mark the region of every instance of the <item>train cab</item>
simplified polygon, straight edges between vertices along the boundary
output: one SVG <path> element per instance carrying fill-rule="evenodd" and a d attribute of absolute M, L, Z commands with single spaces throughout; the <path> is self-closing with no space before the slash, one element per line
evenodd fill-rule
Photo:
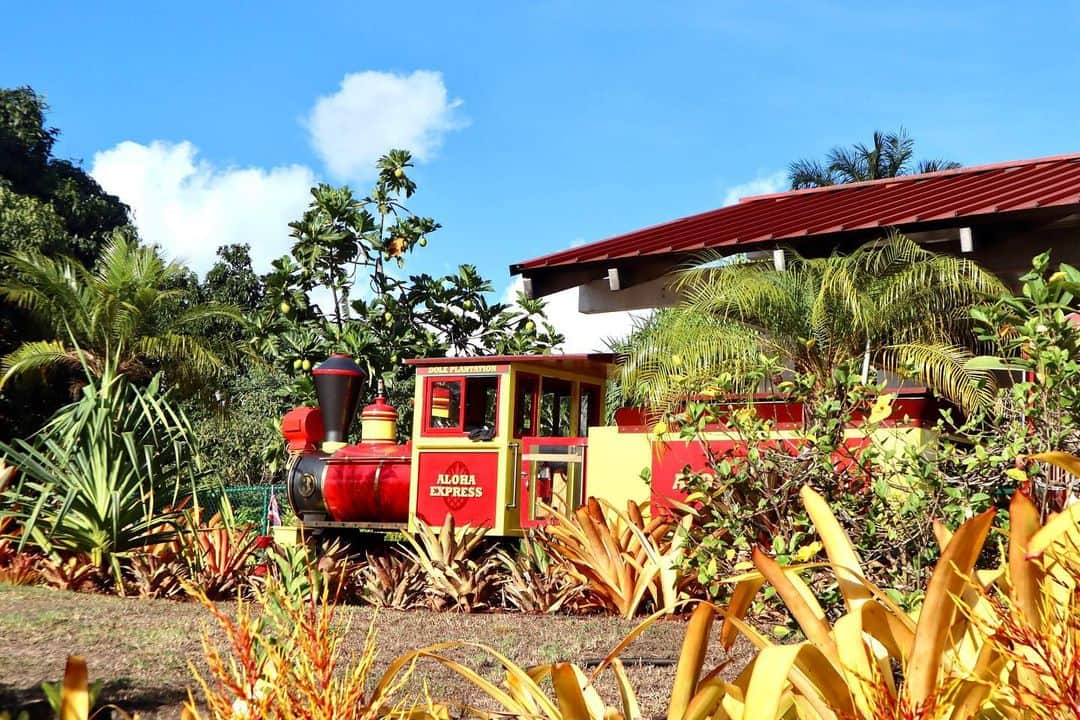
<path fill-rule="evenodd" d="M 412 448 L 409 527 L 415 529 L 418 521 L 439 526 L 450 513 L 456 524 L 488 527 L 494 535 L 512 536 L 549 521 L 549 512 L 569 514 L 590 494 L 585 471 L 588 451 L 588 429 L 600 425 L 604 411 L 606 385 L 615 357 L 605 354 L 574 355 L 469 357 L 417 359 L 405 361 L 417 369 Z"/>

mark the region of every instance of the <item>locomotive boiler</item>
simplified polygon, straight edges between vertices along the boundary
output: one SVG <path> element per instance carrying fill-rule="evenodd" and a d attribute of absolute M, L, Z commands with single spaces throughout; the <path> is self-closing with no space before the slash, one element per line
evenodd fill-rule
<path fill-rule="evenodd" d="M 395 443 L 397 412 L 386 402 L 381 384 L 375 401 L 360 412 L 362 442 L 350 446 L 346 441 L 364 385 L 365 374 L 350 357 L 336 354 L 313 370 L 319 408 L 295 408 L 283 418 L 282 429 L 292 454 L 287 473 L 287 494 L 294 513 L 309 527 L 368 527 L 374 529 L 390 529 L 404 525 L 408 519 L 411 455 L 411 445 Z"/>

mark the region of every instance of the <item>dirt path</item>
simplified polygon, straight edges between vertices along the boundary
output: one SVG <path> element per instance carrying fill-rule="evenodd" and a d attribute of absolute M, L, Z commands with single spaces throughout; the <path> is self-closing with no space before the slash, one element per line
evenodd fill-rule
<path fill-rule="evenodd" d="M 68 593 L 37 587 L 0 586 L 0 634 L 5 652 L 0 656 L 0 709 L 11 708 L 41 698 L 40 681 L 60 678 L 67 654 L 85 655 L 92 679 L 105 679 L 104 700 L 148 718 L 176 718 L 193 682 L 189 662 L 204 670 L 201 648 L 202 629 L 215 630 L 210 617 L 201 606 L 191 602 L 151 601 Z M 382 611 L 377 620 L 379 651 L 378 671 L 402 652 L 436 642 L 466 640 L 488 644 L 524 666 L 567 659 L 576 662 L 604 656 L 635 624 L 610 617 L 533 616 L 517 614 L 471 615 Z M 646 717 L 664 715 L 674 670 L 674 665 L 629 668 Z M 659 622 L 629 648 L 624 656 L 677 659 L 685 622 L 675 619 Z M 455 676 L 434 665 L 421 665 L 412 679 L 418 690 L 426 680 L 433 696 L 459 702 L 477 702 L 477 696 Z M 349 650 L 357 654 L 373 612 L 370 607 L 343 607 L 339 617 L 350 623 Z M 458 655 L 493 680 L 499 677 L 495 664 L 476 651 L 468 650 Z M 746 645 L 737 645 L 733 654 L 729 675 L 743 667 L 750 649 Z M 604 698 L 613 705 L 618 697 L 608 687 Z M 715 648 L 710 663 L 721 660 Z"/>

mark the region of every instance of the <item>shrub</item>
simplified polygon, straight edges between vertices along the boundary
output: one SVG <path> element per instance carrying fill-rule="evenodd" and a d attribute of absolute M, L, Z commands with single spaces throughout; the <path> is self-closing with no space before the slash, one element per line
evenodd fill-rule
<path fill-rule="evenodd" d="M 121 582 L 120 558 L 127 553 L 170 539 L 178 515 L 175 508 L 181 495 L 195 490 L 198 459 L 189 422 L 160 387 L 160 375 L 143 388 L 127 380 L 110 363 L 98 379 L 89 374 L 80 399 L 60 410 L 39 433 L 28 440 L 16 440 L 12 446 L 0 442 L 0 453 L 20 471 L 2 494 L 6 509 L 2 513 L 21 525 L 20 549 L 29 545 L 49 554 L 85 554 L 95 566 L 111 572 L 114 581 Z"/>
<path fill-rule="evenodd" d="M 1060 655 L 1038 655 L 1045 642 L 1038 635 L 1061 639 L 1050 642 L 1066 648 L 1077 641 L 1075 596 L 1080 578 L 1074 563 L 1053 546 L 1041 560 L 1041 549 L 1066 537 L 1080 538 L 1080 512 L 1071 513 L 1041 529 L 1037 509 L 1027 497 L 1017 493 L 1012 500 L 1008 562 L 999 569 L 983 571 L 974 568 L 994 518 L 990 510 L 964 523 L 954 534 L 941 530 L 942 555 L 929 581 L 924 602 L 917 616 L 910 615 L 890 601 L 886 593 L 866 579 L 857 552 L 822 497 L 806 487 L 801 493 L 826 551 L 847 611 L 831 624 L 800 575 L 800 566 L 782 566 L 757 549 L 753 554 L 758 573 L 743 579 L 736 589 L 720 635 L 726 645 L 741 631 L 760 649 L 758 656 L 724 694 L 723 704 L 730 717 L 756 718 L 929 718 L 1018 717 L 1023 707 L 1016 698 L 1041 698 L 1055 708 L 1078 707 L 1073 683 L 1054 684 L 1075 668 L 1076 650 Z M 807 638 L 793 645 L 774 645 L 739 619 L 764 581 L 772 584 Z M 1044 661 L 1037 671 L 1031 663 L 1036 656 Z M 1004 619 L 1015 619 L 1013 635 Z M 1010 614 L 1002 615 L 1001 607 L 1013 608 Z"/>

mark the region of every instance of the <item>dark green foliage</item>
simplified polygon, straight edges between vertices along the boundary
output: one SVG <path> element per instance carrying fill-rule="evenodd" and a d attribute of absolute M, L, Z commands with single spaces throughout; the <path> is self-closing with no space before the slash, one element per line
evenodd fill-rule
<path fill-rule="evenodd" d="M 52 157 L 52 148 L 59 131 L 46 125 L 47 106 L 43 97 L 27 86 L 14 89 L 0 89 L 0 254 L 15 252 L 39 252 L 47 256 L 71 255 L 86 267 L 92 265 L 111 233 L 129 223 L 128 208 L 114 196 L 107 194 L 79 165 Z M 67 398 L 66 389 L 8 385 L 0 395 L 0 440 L 31 433 Z M 0 357 L 12 352 L 20 342 L 50 339 L 50 333 L 26 313 L 7 302 L 0 301 Z M 11 271 L 0 260 L 0 281 Z"/>
<path fill-rule="evenodd" d="M 292 398 L 288 397 L 289 378 L 283 372 L 257 362 L 225 378 L 215 396 L 207 398 L 194 398 L 188 402 L 188 413 L 192 420 L 202 452 L 207 474 L 210 479 L 225 486 L 247 486 L 280 483 L 283 471 L 284 445 L 280 430 L 280 419 L 292 405 Z"/>
<path fill-rule="evenodd" d="M 49 257 L 37 252 L 21 252 L 0 256 L 10 271 L 0 282 L 0 297 L 24 311 L 49 331 L 49 340 L 23 342 L 4 357 L 0 387 L 13 377 L 42 376 L 66 384 L 71 374 L 87 368 L 98 375 L 108 359 L 115 359 L 120 373 L 144 381 L 160 369 L 170 383 L 194 387 L 215 373 L 231 355 L 231 346 L 201 332 L 207 321 L 239 322 L 239 311 L 232 306 L 209 302 L 196 302 L 194 278 L 185 266 L 163 260 L 156 247 L 139 245 L 136 239 L 117 233 L 109 242 L 91 272 L 70 257 Z"/>
<path fill-rule="evenodd" d="M 37 200 L 40 204 L 31 206 L 21 203 L 25 209 L 43 217 L 37 224 L 47 224 L 54 229 L 58 218 L 67 237 L 62 240 L 54 237 L 55 247 L 45 248 L 71 255 L 87 266 L 94 261 L 102 245 L 114 230 L 129 223 L 128 208 L 115 197 L 106 193 L 82 168 L 71 162 L 52 157 L 52 148 L 59 131 L 46 126 L 45 116 L 48 109 L 43 97 L 29 87 L 15 89 L 0 89 L 0 184 L 15 195 Z M 8 218 L 0 212 L 0 241 L 18 237 L 8 222 L 27 223 L 25 218 Z M 13 244 L 0 246 L 0 251 L 30 248 Z"/>
<path fill-rule="evenodd" d="M 957 162 L 938 159 L 914 162 L 914 141 L 902 127 L 895 133 L 874 132 L 871 145 L 858 143 L 850 147 L 834 147 L 828 154 L 824 162 L 803 159 L 790 163 L 788 173 L 791 189 L 801 189 L 867 181 L 916 173 L 923 173 L 960 168 Z"/>

